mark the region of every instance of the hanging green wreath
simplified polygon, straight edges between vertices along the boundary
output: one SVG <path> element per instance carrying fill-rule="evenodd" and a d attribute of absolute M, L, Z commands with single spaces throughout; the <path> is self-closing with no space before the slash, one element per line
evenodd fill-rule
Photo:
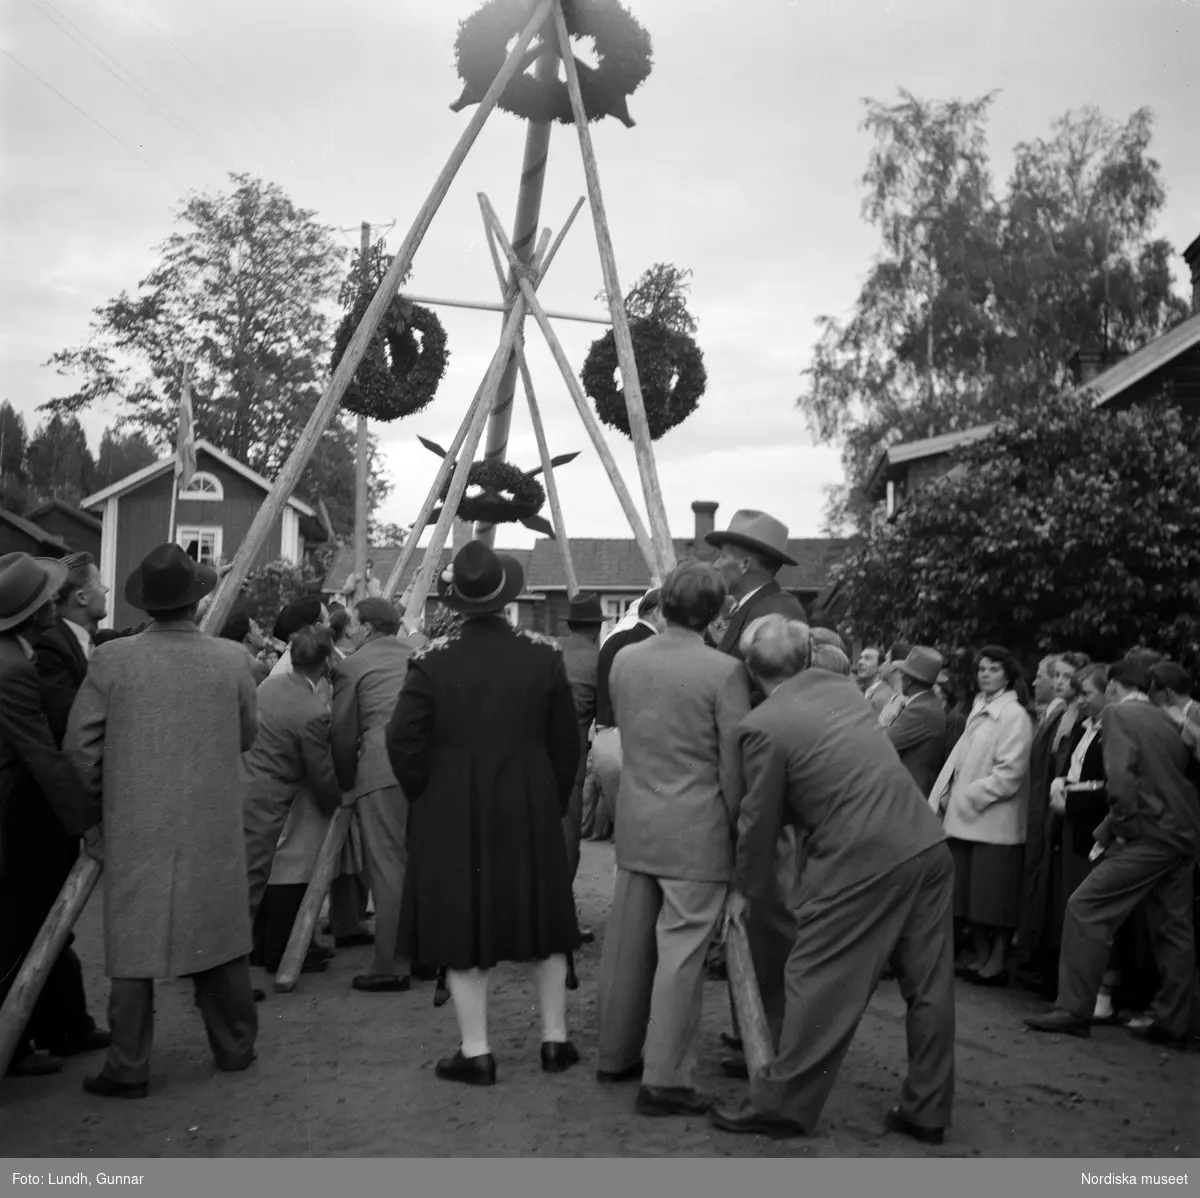
<path fill-rule="evenodd" d="M 370 343 L 342 400 L 342 405 L 355 414 L 387 422 L 417 413 L 431 402 L 444 375 L 448 359 L 447 337 L 439 318 L 429 309 L 408 303 L 399 297 L 393 300 Z M 368 295 L 359 300 L 338 326 L 331 363 L 332 370 L 337 368 L 373 297 Z"/>
<path fill-rule="evenodd" d="M 642 319 L 630 324 L 637 370 L 652 440 L 656 440 L 683 421 L 694 412 L 706 388 L 707 378 L 702 352 L 689 335 L 671 330 L 656 320 Z M 594 401 L 597 414 L 602 421 L 627 436 L 631 435 L 623 389 L 616 382 L 618 359 L 614 335 L 612 329 L 590 346 L 581 374 L 584 390 Z"/>
<path fill-rule="evenodd" d="M 540 481 L 513 464 L 502 460 L 485 460 L 472 463 L 468 477 L 468 488 L 479 488 L 479 494 L 470 495 L 465 492 L 459 504 L 457 515 L 461 520 L 494 524 L 520 521 L 535 516 L 545 502 L 545 491 Z M 451 480 L 449 478 L 440 496 L 444 502 L 448 494 Z"/>
<path fill-rule="evenodd" d="M 628 111 L 627 99 L 648 77 L 652 68 L 652 44 L 648 33 L 617 0 L 563 0 L 563 13 L 571 37 L 593 39 L 598 66 L 594 68 L 575 58 L 584 108 L 590 122 L 612 114 L 629 128 L 635 124 Z M 460 25 L 455 47 L 458 74 L 465 84 L 462 95 L 450 108 L 455 112 L 480 101 L 505 62 L 510 41 L 521 33 L 530 16 L 529 0 L 490 0 Z M 537 122 L 574 123 L 567 82 L 556 78 L 539 80 L 527 71 L 543 54 L 559 52 L 552 19 L 548 18 L 539 40 L 528 50 L 519 72 L 503 91 L 497 105 L 514 115 Z"/>

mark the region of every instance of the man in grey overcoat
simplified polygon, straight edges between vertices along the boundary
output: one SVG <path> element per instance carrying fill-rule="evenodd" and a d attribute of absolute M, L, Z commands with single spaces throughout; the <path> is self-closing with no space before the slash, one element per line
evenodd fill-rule
<path fill-rule="evenodd" d="M 152 616 L 148 627 L 138 635 L 109 642 L 96 650 L 69 717 L 64 748 L 90 799 L 102 805 L 102 838 L 88 850 L 104 862 L 104 914 L 107 972 L 112 980 L 109 1009 L 112 1040 L 102 1072 L 83 1081 L 88 1093 L 139 1099 L 147 1095 L 153 1028 L 154 979 L 190 977 L 218 1070 L 238 1072 L 253 1062 L 257 1020 L 248 962 L 251 942 L 239 769 L 240 754 L 252 745 L 256 729 L 255 689 L 242 646 L 202 634 L 195 622 L 199 599 L 215 590 L 217 572 L 193 561 L 179 545 L 167 544 L 152 550 L 125 583 L 126 602 Z"/>
<path fill-rule="evenodd" d="M 749 679 L 741 662 L 704 644 L 703 634 L 724 603 L 725 587 L 713 567 L 699 563 L 677 567 L 662 584 L 661 605 L 666 631 L 622 650 L 613 662 L 609 685 L 623 753 L 615 830 L 617 878 L 603 949 L 598 990 L 600 1080 L 611 1083 L 642 1077 L 636 1110 L 648 1116 L 687 1115 L 705 1110 L 710 1100 L 695 1090 L 693 1048 L 702 1010 L 706 949 L 721 920 L 733 858 L 733 839 L 742 789 L 736 729 L 750 709 Z"/>

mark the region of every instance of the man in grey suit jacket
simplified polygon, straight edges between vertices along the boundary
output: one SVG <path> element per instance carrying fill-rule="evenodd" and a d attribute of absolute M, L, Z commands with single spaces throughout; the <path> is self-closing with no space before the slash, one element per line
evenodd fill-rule
<path fill-rule="evenodd" d="M 601 960 L 598 1000 L 600 1030 L 598 1078 L 604 1082 L 643 1078 L 636 1109 L 644 1115 L 692 1114 L 705 1109 L 710 1101 L 694 1091 L 691 1047 L 701 1019 L 706 949 L 721 918 L 733 854 L 733 836 L 742 789 L 736 739 L 738 722 L 750 711 L 748 680 L 742 664 L 704 645 L 702 635 L 724 601 L 724 586 L 711 566 L 695 563 L 675 569 L 662 585 L 661 608 L 668 627 L 662 634 L 624 649 L 614 660 L 609 685 L 623 753 L 616 825 L 617 880 Z"/>
<path fill-rule="evenodd" d="M 883 967 L 891 959 L 908 1007 L 909 1072 L 897 1106 L 887 1113 L 887 1127 L 926 1142 L 940 1143 L 951 1113 L 954 1067 L 953 929 L 953 865 L 942 828 L 877 725 L 877 719 L 852 680 L 809 667 L 811 644 L 806 625 L 770 616 L 755 628 L 746 663 L 769 696 L 741 725 L 741 746 L 747 789 L 739 821 L 737 854 L 728 917 L 739 920 L 770 881 L 780 823 L 794 823 L 804 837 L 805 859 L 797 893 L 797 937 L 786 967 L 786 1005 L 782 1038 L 774 1060 L 751 1080 L 750 1098 L 738 1109 L 712 1109 L 711 1120 L 721 1130 L 784 1137 L 812 1133 Z"/>
<path fill-rule="evenodd" d="M 946 718 L 942 705 L 932 689 L 944 664 L 942 657 L 935 649 L 917 645 L 898 666 L 904 703 L 894 721 L 885 728 L 886 734 L 923 795 L 928 797 L 945 761 Z"/>
<path fill-rule="evenodd" d="M 398 700 L 414 647 L 399 638 L 400 616 L 393 604 L 381 598 L 366 598 L 355 605 L 349 633 L 358 649 L 334 667 L 331 736 L 334 765 L 341 788 L 354 803 L 368 880 L 375 908 L 374 962 L 370 973 L 353 978 L 354 989 L 369 992 L 401 992 L 411 989 L 409 962 L 397 959 L 396 948 L 407 854 L 407 802 L 391 769 L 386 747 L 386 730 Z"/>

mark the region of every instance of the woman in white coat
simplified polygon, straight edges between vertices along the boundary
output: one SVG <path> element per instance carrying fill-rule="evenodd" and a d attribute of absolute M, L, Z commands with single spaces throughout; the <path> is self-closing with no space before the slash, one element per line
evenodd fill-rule
<path fill-rule="evenodd" d="M 930 795 L 930 805 L 942 815 L 956 869 L 955 917 L 969 926 L 973 949 L 958 973 L 968 981 L 996 987 L 1007 983 L 1007 953 L 1019 921 L 1033 723 L 1026 709 L 1027 695 L 1019 666 L 1008 649 L 986 645 L 975 662 L 979 691 L 962 735 L 949 756 Z"/>

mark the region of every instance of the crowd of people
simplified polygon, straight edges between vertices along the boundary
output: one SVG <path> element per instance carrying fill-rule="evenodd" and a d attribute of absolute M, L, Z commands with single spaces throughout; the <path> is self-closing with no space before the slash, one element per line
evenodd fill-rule
<path fill-rule="evenodd" d="M 635 1110 L 653 1118 L 704 1113 L 723 1132 L 786 1137 L 813 1133 L 865 1008 L 881 979 L 895 978 L 907 1005 L 908 1074 L 884 1125 L 926 1143 L 940 1143 L 953 1116 L 956 980 L 978 987 L 1027 984 L 1054 1005 L 1028 1028 L 1086 1037 L 1096 1024 L 1120 1022 L 1151 1043 L 1184 1047 L 1197 1025 L 1195 878 L 1200 847 L 1200 711 L 1186 670 L 1143 647 L 1106 666 L 1070 650 L 1043 659 L 1029 694 L 1016 655 L 997 644 L 981 648 L 965 683 L 933 646 L 850 649 L 835 630 L 810 626 L 802 605 L 776 581 L 789 558 L 787 527 L 765 513 L 745 510 L 707 538 L 716 560 L 681 563 L 605 638 L 599 599 L 574 596 L 559 641 L 509 625 L 504 612 L 524 584 L 518 561 L 471 541 L 436 583 L 445 618 L 425 636 L 404 631 L 401 607 L 372 592 L 331 610 L 309 595 L 285 606 L 267 639 L 243 610 L 211 638 L 197 624 L 218 576 L 171 544 L 154 549 L 126 582 L 125 596 L 149 621 L 123 634 L 100 634 L 107 594 L 91 559 L 0 558 L 0 994 L 4 994 L 82 847 L 104 865 L 105 960 L 110 983 L 107 1031 L 90 1016 L 79 961 L 69 943 L 53 967 L 8 1073 L 52 1074 L 67 1054 L 106 1050 L 104 1066 L 83 1084 L 94 1095 L 137 1099 L 149 1093 L 155 979 L 191 977 L 217 1069 L 244 1070 L 254 1059 L 258 1023 L 253 969 L 278 970 L 335 812 L 353 812 L 329 892 L 328 921 L 310 943 L 302 970 L 322 973 L 339 947 L 372 945 L 371 968 L 350 981 L 360 993 L 407 993 L 416 980 L 436 981 L 435 1003 L 452 1002 L 460 1039 L 435 1069 L 444 1080 L 489 1087 L 499 1080 L 487 1023 L 491 970 L 506 960 L 531 966 L 540 1006 L 542 1070 L 561 1073 L 581 1061 L 568 1027 L 566 991 L 579 987 L 573 956 L 594 934 L 579 923 L 573 893 L 583 836 L 614 840 L 616 879 L 602 947 L 596 1001 L 599 1083 L 638 1082 Z M 696 1087 L 698 1034 L 706 987 L 734 927 L 746 934 L 771 1044 L 768 1064 L 751 1072 L 732 990 L 722 1072 L 749 1083 L 740 1105 L 720 1104 Z"/>

